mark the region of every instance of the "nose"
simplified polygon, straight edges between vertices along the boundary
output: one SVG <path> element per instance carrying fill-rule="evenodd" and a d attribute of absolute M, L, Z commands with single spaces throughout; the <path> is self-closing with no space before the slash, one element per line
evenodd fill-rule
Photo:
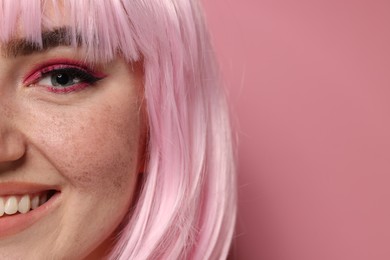
<path fill-rule="evenodd" d="M 17 161 L 18 159 L 22 158 L 25 153 L 25 142 L 22 133 L 18 128 L 15 123 L 15 114 L 10 104 L 2 99 L 0 102 L 0 164 L 7 162 Z"/>
<path fill-rule="evenodd" d="M 0 164 L 2 163 L 16 161 L 21 158 L 22 158 L 25 152 L 25 147 L 23 139 L 21 134 L 15 130 L 5 128 L 5 127 L 1 125 L 3 124 L 0 119 Z"/>

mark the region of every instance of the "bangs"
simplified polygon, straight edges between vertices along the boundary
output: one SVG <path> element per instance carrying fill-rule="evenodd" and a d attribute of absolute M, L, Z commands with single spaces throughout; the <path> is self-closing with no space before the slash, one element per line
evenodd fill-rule
<path fill-rule="evenodd" d="M 139 60 L 139 52 L 134 37 L 135 31 L 129 16 L 128 12 L 120 0 L 107 1 L 99 0 L 94 1 L 90 0 L 83 1 L 77 0 L 68 0 L 64 1 L 52 0 L 22 0 L 18 1 L 10 0 L 0 0 L 0 43 L 6 43 L 14 40 L 23 39 L 33 44 L 38 49 L 43 48 L 46 40 L 42 38 L 44 34 L 52 31 L 61 30 L 62 36 L 66 38 L 61 40 L 71 46 L 84 48 L 86 52 L 86 58 L 90 60 L 109 61 L 113 59 L 119 54 L 129 62 Z"/>

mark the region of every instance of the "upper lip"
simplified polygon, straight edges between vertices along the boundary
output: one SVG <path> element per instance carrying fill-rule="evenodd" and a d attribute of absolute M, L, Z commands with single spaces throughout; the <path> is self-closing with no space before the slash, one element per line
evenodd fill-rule
<path fill-rule="evenodd" d="M 22 182 L 6 182 L 4 183 L 0 183 L 0 196 L 11 195 L 20 195 L 27 194 L 36 193 L 49 190 L 60 190 L 54 185 L 50 185 L 34 183 Z"/>

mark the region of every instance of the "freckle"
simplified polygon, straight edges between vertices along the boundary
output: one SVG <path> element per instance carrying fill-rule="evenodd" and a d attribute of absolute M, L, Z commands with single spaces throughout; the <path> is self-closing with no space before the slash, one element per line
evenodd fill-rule
<path fill-rule="evenodd" d="M 106 107 L 105 105 L 104 111 L 106 112 L 110 112 L 112 110 L 112 106 L 111 105 L 107 105 Z"/>
<path fill-rule="evenodd" d="M 13 112 L 9 105 L 5 104 L 6 105 L 2 106 L 3 108 L 1 112 L 2 115 L 7 118 L 12 118 L 14 113 Z"/>
<path fill-rule="evenodd" d="M 92 180 L 92 178 L 91 178 L 89 173 L 87 172 L 83 172 L 79 175 L 74 177 L 75 180 L 81 183 L 86 184 L 91 182 Z"/>
<path fill-rule="evenodd" d="M 122 182 L 118 179 L 117 178 L 113 178 L 113 185 L 116 189 L 121 190 L 122 188 L 122 184 L 123 186 Z"/>

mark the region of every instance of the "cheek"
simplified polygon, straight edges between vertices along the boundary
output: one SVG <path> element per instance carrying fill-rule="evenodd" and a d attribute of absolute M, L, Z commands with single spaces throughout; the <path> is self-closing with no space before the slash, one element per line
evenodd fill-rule
<path fill-rule="evenodd" d="M 100 105 L 100 106 L 64 112 L 60 115 L 51 115 L 51 117 L 39 117 L 42 125 L 47 125 L 46 131 L 41 131 L 37 136 L 37 145 L 41 144 L 40 149 L 69 184 L 79 189 L 80 192 L 86 191 L 99 193 L 103 192 L 122 191 L 128 186 L 137 169 L 138 162 L 140 127 L 139 114 L 136 109 L 130 107 L 117 107 L 109 105 Z"/>

